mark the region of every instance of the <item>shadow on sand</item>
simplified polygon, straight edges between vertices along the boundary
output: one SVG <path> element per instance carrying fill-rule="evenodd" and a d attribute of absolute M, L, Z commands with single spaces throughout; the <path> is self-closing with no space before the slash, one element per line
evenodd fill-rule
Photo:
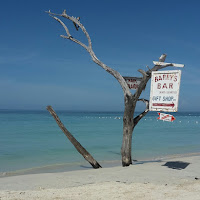
<path fill-rule="evenodd" d="M 167 166 L 168 168 L 180 170 L 185 169 L 190 163 L 179 161 L 175 161 L 171 162 L 167 162 L 163 165 L 161 166 Z"/>
<path fill-rule="evenodd" d="M 133 160 L 133 164 L 131 165 L 136 165 L 150 163 L 155 163 L 164 162 L 161 160 L 153 160 L 145 161 L 141 161 Z"/>

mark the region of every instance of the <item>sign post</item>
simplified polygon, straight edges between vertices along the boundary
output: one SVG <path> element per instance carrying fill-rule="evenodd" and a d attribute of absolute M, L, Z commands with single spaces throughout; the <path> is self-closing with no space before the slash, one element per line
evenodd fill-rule
<path fill-rule="evenodd" d="M 150 97 L 149 110 L 152 111 L 156 111 L 173 112 L 177 112 L 178 108 L 178 104 L 179 94 L 180 85 L 181 71 L 179 70 L 172 70 L 170 71 L 154 71 L 152 72 L 151 83 L 151 88 Z"/>

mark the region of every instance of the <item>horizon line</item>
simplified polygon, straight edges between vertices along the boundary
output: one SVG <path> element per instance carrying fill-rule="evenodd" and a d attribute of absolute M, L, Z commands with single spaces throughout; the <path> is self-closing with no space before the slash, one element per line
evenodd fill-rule
<path fill-rule="evenodd" d="M 60 109 L 56 109 L 56 111 L 61 112 L 59 111 L 70 112 L 125 112 L 122 110 L 118 110 L 120 111 L 114 110 L 76 110 Z M 6 108 L 4 109 L 0 108 L 0 112 L 3 111 L 48 111 L 45 109 L 25 109 L 13 108 L 15 109 L 9 108 L 8 109 Z M 200 111 L 192 111 L 186 110 L 186 111 L 170 112 L 171 113 L 175 113 L 190 112 L 194 112 L 192 113 L 196 112 L 196 113 L 200 112 Z M 152 113 L 153 112 L 168 112 L 166 111 L 148 111 Z M 142 112 L 145 110 L 137 110 L 134 112 Z"/>

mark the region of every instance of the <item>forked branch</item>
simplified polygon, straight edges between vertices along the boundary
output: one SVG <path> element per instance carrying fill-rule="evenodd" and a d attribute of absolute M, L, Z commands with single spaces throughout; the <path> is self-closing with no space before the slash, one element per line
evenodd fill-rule
<path fill-rule="evenodd" d="M 145 71 L 141 69 L 137 70 L 143 75 L 143 77 L 140 84 L 139 85 L 134 95 L 135 99 L 135 101 L 139 101 L 138 100 L 142 92 L 145 88 L 147 83 L 151 77 L 152 70 L 153 71 L 157 71 L 166 67 L 174 65 L 172 64 L 168 64 L 163 66 L 157 65 L 155 65 L 151 70 L 148 66 L 148 71 L 145 72 Z M 162 54 L 159 59 L 159 62 L 164 62 L 165 60 L 167 55 L 166 54 Z"/>
<path fill-rule="evenodd" d="M 125 96 L 126 95 L 130 96 L 132 95 L 128 86 L 126 82 L 119 72 L 109 67 L 100 61 L 96 56 L 92 48 L 92 44 L 91 39 L 88 33 L 85 28 L 81 23 L 79 19 L 81 19 L 71 16 L 69 16 L 66 12 L 66 10 L 64 10 L 62 14 L 60 14 L 52 13 L 51 11 L 47 11 L 48 14 L 62 25 L 66 32 L 67 36 L 61 35 L 62 38 L 68 39 L 78 44 L 87 50 L 90 55 L 91 56 L 93 61 L 100 66 L 106 71 L 116 78 L 117 80 L 120 84 L 123 90 Z M 76 26 L 77 27 L 79 27 L 85 35 L 88 41 L 88 43 L 87 45 L 76 39 L 70 34 L 69 30 L 65 24 L 58 18 L 56 16 L 64 17 L 65 18 L 73 22 Z"/>
<path fill-rule="evenodd" d="M 146 108 L 145 111 L 140 114 L 136 117 L 134 119 L 134 126 L 136 126 L 139 121 L 148 113 L 149 109 L 149 101 L 145 99 L 138 99 L 138 101 L 141 101 L 145 103 L 146 104 Z"/>
<path fill-rule="evenodd" d="M 146 104 L 146 108 L 144 112 L 141 113 L 141 114 L 134 118 L 134 126 L 136 126 L 139 121 L 148 113 L 149 109 L 149 101 L 145 99 L 139 99 L 140 96 L 142 92 L 145 88 L 147 83 L 151 77 L 152 70 L 153 71 L 157 71 L 164 68 L 169 66 L 173 66 L 173 64 L 167 64 L 162 66 L 158 65 L 155 65 L 151 70 L 148 66 L 148 71 L 145 72 L 145 71 L 141 69 L 137 70 L 143 75 L 143 77 L 140 84 L 135 93 L 134 96 L 137 102 L 138 101 L 142 101 Z M 167 55 L 166 54 L 162 54 L 159 59 L 159 62 L 164 62 L 166 58 Z"/>

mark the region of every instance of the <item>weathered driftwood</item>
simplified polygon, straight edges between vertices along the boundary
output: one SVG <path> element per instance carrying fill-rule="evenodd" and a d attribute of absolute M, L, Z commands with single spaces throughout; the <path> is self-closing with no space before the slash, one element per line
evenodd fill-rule
<path fill-rule="evenodd" d="M 91 155 L 75 138 L 65 127 L 59 118 L 56 113 L 51 106 L 47 106 L 47 109 L 54 118 L 60 128 L 77 150 L 85 159 L 86 160 L 91 164 L 93 168 L 98 169 L 96 168 L 101 168 L 101 166 Z"/>
<path fill-rule="evenodd" d="M 81 23 L 79 19 L 81 18 L 70 16 L 66 13 L 65 9 L 62 14 L 56 14 L 49 11 L 47 13 L 62 25 L 67 35 L 61 35 L 62 38 L 68 39 L 78 44 L 87 50 L 91 57 L 93 61 L 101 67 L 106 71 L 116 78 L 119 83 L 120 84 L 124 94 L 124 102 L 125 106 L 123 120 L 123 139 L 121 151 L 122 159 L 122 166 L 129 166 L 132 162 L 131 153 L 132 135 L 134 128 L 141 119 L 147 114 L 149 110 L 148 105 L 148 100 L 141 100 L 146 104 L 146 108 L 144 112 L 134 118 L 134 114 L 137 101 L 139 101 L 139 98 L 142 92 L 145 88 L 147 83 L 151 77 L 151 72 L 164 68 L 168 66 L 172 66 L 172 63 L 163 66 L 157 65 L 147 71 L 144 71 L 140 69 L 138 70 L 142 75 L 142 80 L 139 86 L 134 94 L 131 93 L 129 88 L 125 80 L 119 72 L 109 67 L 99 60 L 96 56 L 92 48 L 92 44 L 91 39 L 88 33 L 85 28 Z M 69 30 L 65 24 L 56 16 L 63 17 L 73 22 L 78 27 L 82 30 L 88 40 L 88 44 L 85 44 L 80 41 L 76 39 L 70 34 Z M 159 62 L 164 62 L 167 54 L 163 54 L 159 59 Z"/>

